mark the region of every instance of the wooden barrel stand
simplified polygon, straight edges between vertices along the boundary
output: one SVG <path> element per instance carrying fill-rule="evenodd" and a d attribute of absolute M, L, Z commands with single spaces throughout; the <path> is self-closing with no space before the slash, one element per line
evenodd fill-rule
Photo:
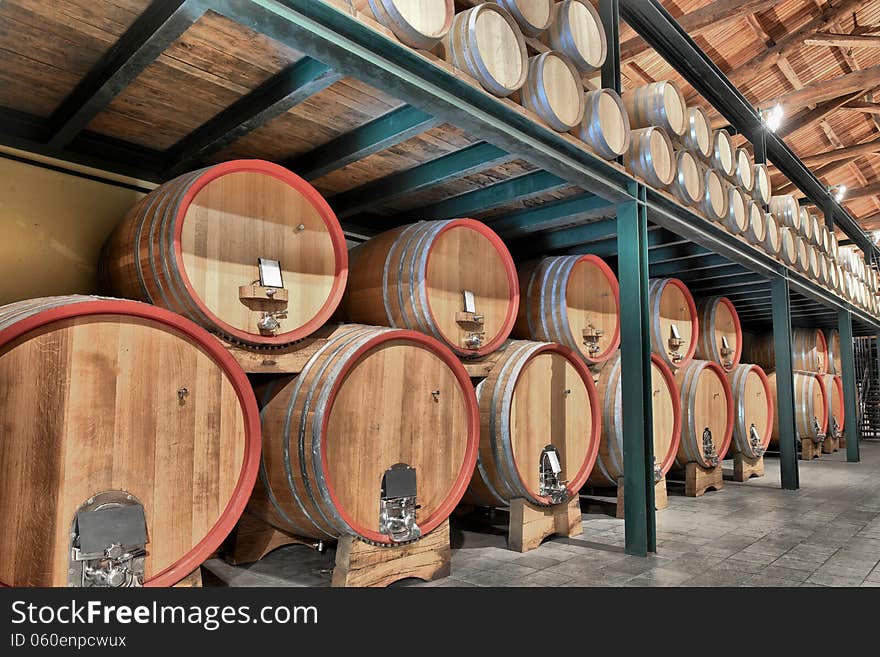
<path fill-rule="evenodd" d="M 575 496 L 566 503 L 546 507 L 534 505 L 520 497 L 510 501 L 510 517 L 508 531 L 508 549 L 523 553 L 537 548 L 543 540 L 552 535 L 560 535 L 566 537 L 573 537 L 583 533 L 582 518 L 579 497 Z"/>
<path fill-rule="evenodd" d="M 736 452 L 733 457 L 734 463 L 733 476 L 733 480 L 737 482 L 744 482 L 753 477 L 763 477 L 765 473 L 763 456 L 752 458 L 742 453 Z"/>
<path fill-rule="evenodd" d="M 703 495 L 710 489 L 718 491 L 723 490 L 723 473 L 721 463 L 711 468 L 706 468 L 690 461 L 685 468 L 685 496 L 690 497 L 699 497 Z"/>
<path fill-rule="evenodd" d="M 654 487 L 655 510 L 662 510 L 668 508 L 668 500 L 666 479 L 665 474 L 660 480 L 655 482 Z M 617 496 L 616 517 L 622 520 L 625 516 L 625 508 L 624 477 L 618 478 L 617 489 Z"/>

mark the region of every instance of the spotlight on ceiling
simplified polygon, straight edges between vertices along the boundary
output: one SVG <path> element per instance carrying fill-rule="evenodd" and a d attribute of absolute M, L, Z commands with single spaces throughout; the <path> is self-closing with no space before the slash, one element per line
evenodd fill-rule
<path fill-rule="evenodd" d="M 778 103 L 774 106 L 760 111 L 761 118 L 769 132 L 775 132 L 781 124 L 784 114 L 784 108 Z"/>
<path fill-rule="evenodd" d="M 844 199 L 847 189 L 846 185 L 841 184 L 839 185 L 835 185 L 828 188 L 829 192 L 834 194 L 834 199 L 839 203 Z"/>

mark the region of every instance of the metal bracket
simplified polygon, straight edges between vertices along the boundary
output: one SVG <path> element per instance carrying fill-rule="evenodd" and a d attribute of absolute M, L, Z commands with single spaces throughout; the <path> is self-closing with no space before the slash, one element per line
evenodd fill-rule
<path fill-rule="evenodd" d="M 708 427 L 705 427 L 702 435 L 703 451 L 705 460 L 710 463 L 710 467 L 714 467 L 718 465 L 719 459 L 716 453 L 711 431 Z"/>
<path fill-rule="evenodd" d="M 420 507 L 417 503 L 417 483 L 416 470 L 405 463 L 398 463 L 385 471 L 382 480 L 380 498 L 379 531 L 388 536 L 395 543 L 411 541 L 420 538 L 421 531 L 416 522 L 416 512 Z"/>
<path fill-rule="evenodd" d="M 587 328 L 582 329 L 583 344 L 587 347 L 590 354 L 597 354 L 601 349 L 598 343 L 599 339 L 604 336 L 604 330 L 595 328 L 592 324 L 588 324 Z"/>
<path fill-rule="evenodd" d="M 125 491 L 112 490 L 99 493 L 82 504 L 74 515 L 70 531 L 68 583 L 71 587 L 139 587 L 143 585 L 145 567 L 146 545 L 148 541 L 144 507 L 135 497 Z"/>
<path fill-rule="evenodd" d="M 751 423 L 749 430 L 749 443 L 753 453 L 758 457 L 763 456 L 765 449 L 763 445 L 754 423 Z"/>
<path fill-rule="evenodd" d="M 553 505 L 565 502 L 568 497 L 567 481 L 562 478 L 562 467 L 557 448 L 552 445 L 545 446 L 541 453 L 539 461 L 539 470 L 540 494 L 550 498 Z"/>

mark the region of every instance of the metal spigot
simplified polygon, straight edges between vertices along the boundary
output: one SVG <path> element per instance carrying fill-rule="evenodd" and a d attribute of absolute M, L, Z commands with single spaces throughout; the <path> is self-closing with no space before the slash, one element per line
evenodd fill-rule
<path fill-rule="evenodd" d="M 683 359 L 683 357 L 679 352 L 680 348 L 685 344 L 685 340 L 681 337 L 676 325 L 674 324 L 670 326 L 670 336 L 668 339 L 668 345 L 672 361 L 677 363 Z"/>
<path fill-rule="evenodd" d="M 590 354 L 597 354 L 601 349 L 598 343 L 600 338 L 604 336 L 604 330 L 596 328 L 591 324 L 582 330 L 583 344 L 587 347 Z"/>

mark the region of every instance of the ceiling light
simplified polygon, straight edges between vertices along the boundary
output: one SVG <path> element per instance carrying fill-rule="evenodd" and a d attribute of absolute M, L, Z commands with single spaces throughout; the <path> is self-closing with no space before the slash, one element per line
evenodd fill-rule
<path fill-rule="evenodd" d="M 834 198 L 836 202 L 840 203 L 844 199 L 847 189 L 847 185 L 840 184 L 828 188 L 829 192 L 834 194 Z"/>
<path fill-rule="evenodd" d="M 771 108 L 765 109 L 760 111 L 761 118 L 769 132 L 775 132 L 781 124 L 784 114 L 783 107 L 778 103 Z"/>

